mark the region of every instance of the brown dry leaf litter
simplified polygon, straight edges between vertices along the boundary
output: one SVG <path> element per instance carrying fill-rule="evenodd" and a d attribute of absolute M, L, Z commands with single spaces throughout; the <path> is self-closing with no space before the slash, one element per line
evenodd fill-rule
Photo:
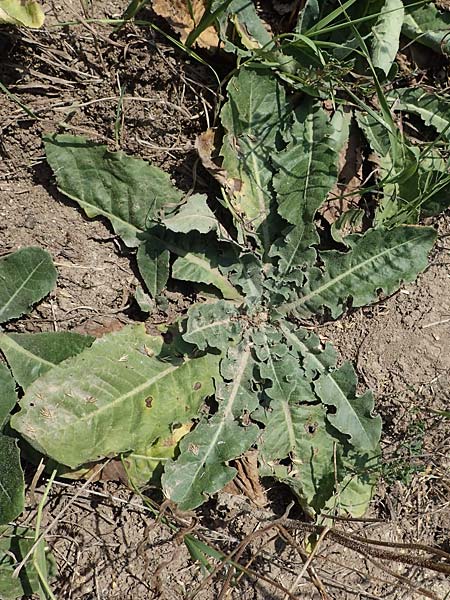
<path fill-rule="evenodd" d="M 153 0 L 152 5 L 154 12 L 160 16 L 168 20 L 171 26 L 180 36 L 182 43 L 185 43 L 189 35 L 198 25 L 205 11 L 206 2 L 203 0 L 167 0 Z M 214 26 L 209 26 L 196 38 L 196 44 L 203 48 L 215 48 L 219 47 L 220 41 Z M 190 3 L 192 10 L 192 15 L 189 6 Z"/>

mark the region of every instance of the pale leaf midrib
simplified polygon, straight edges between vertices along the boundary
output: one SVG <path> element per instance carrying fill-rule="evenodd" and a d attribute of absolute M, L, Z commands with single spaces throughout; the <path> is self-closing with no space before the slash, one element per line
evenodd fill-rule
<path fill-rule="evenodd" d="M 239 389 L 241 380 L 244 374 L 250 355 L 250 346 L 247 344 L 241 355 L 241 360 L 234 379 L 232 388 L 228 397 L 228 401 L 225 410 L 208 447 L 207 451 L 199 462 L 197 468 L 192 477 L 192 482 L 195 482 L 200 472 L 203 468 L 216 445 L 217 441 L 221 434 L 225 424 L 229 419 Z"/>
<path fill-rule="evenodd" d="M 2 318 L 2 314 L 4 314 L 8 308 L 25 286 L 32 278 L 41 266 L 47 261 L 44 257 L 34 268 L 27 277 L 12 295 L 6 303 L 0 310 L 0 319 Z"/>
<path fill-rule="evenodd" d="M 393 252 L 395 250 L 402 248 L 403 246 L 410 245 L 421 237 L 417 236 L 394 246 L 391 246 L 350 268 L 336 277 L 302 297 L 298 300 L 280 305 L 278 310 L 283 313 L 288 313 L 296 308 L 296 307 L 304 305 L 312 298 L 319 296 L 325 291 L 339 282 L 365 267 L 375 260 Z"/>

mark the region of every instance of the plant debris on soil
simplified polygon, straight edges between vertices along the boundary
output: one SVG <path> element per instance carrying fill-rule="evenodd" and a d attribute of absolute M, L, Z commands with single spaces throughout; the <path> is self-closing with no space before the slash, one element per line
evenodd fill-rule
<path fill-rule="evenodd" d="M 450 553 L 450 420 L 441 413 L 450 410 L 450 214 L 448 210 L 429 222 L 437 228 L 438 239 L 428 268 L 416 280 L 371 306 L 353 309 L 337 321 L 320 323 L 314 328 L 323 343 L 331 341 L 343 358 L 352 362 L 359 376 L 360 391 L 375 390 L 376 410 L 383 420 L 381 477 L 366 517 L 336 521 L 348 538 L 313 529 L 313 521 L 300 510 L 287 486 L 268 478 L 261 483 L 250 465 L 239 462 L 239 479 L 195 511 L 181 512 L 171 503 L 162 501 L 160 490 L 147 489 L 148 501 L 119 481 L 54 481 L 43 511 L 41 529 L 58 567 L 51 586 L 55 598 L 79 600 L 151 599 L 196 598 L 200 600 L 231 598 L 246 600 L 319 599 L 442 599 L 450 597 L 449 573 L 428 571 L 423 557 L 439 561 L 420 550 L 426 545 Z M 143 322 L 149 334 L 179 319 L 200 295 L 181 282 L 173 283 L 156 298 L 149 314 L 142 312 L 134 297 L 140 282 L 130 251 L 103 218 L 88 219 L 75 203 L 59 192 L 44 155 L 42 136 L 56 131 L 84 136 L 160 166 L 186 195 L 194 191 L 206 192 L 216 186 L 198 158 L 194 140 L 213 124 L 220 96 L 212 69 L 177 49 L 162 33 L 130 22 L 113 33 L 91 20 L 120 18 L 128 3 L 112 0 L 94 4 L 67 0 L 46 3 L 46 26 L 41 31 L 7 28 L 0 30 L 0 81 L 10 92 L 0 95 L 0 256 L 28 246 L 38 246 L 50 252 L 59 275 L 55 289 L 27 315 L 4 325 L 6 333 L 74 331 L 99 337 L 131 323 Z M 368 174 L 362 172 L 360 141 L 351 142 L 342 161 L 338 195 L 355 191 Z M 26 464 L 27 506 L 17 524 L 34 524 L 49 476 Z M 215 560 L 220 553 L 231 556 L 243 569 L 207 571 L 206 560 Z M 195 561 L 185 539 L 194 533 L 213 553 Z M 228 58 L 209 49 L 207 57 L 221 75 L 231 71 Z M 145 8 L 144 15 L 168 35 L 175 35 L 161 13 Z M 275 12 L 288 22 L 295 3 L 274 2 Z M 408 47 L 399 55 L 405 64 L 415 60 Z M 351 536 L 378 541 L 368 549 Z M 336 204 L 321 215 L 335 221 Z M 446 61 L 438 66 L 439 76 L 448 77 Z M 431 77 L 432 68 L 419 68 L 420 77 Z M 76 23 L 54 27 L 57 22 Z"/>

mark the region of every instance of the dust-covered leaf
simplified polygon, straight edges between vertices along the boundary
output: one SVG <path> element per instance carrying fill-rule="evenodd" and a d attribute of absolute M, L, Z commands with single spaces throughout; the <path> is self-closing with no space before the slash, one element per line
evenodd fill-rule
<path fill-rule="evenodd" d="M 218 358 L 212 354 L 194 359 L 178 357 L 164 346 L 161 337 L 147 335 L 143 326 L 127 327 L 116 333 L 108 334 L 96 340 L 90 348 L 56 366 L 31 385 L 20 402 L 21 410 L 12 417 L 11 425 L 38 451 L 71 468 L 93 461 L 146 446 L 156 439 L 169 435 L 173 424 L 186 422 L 195 415 L 202 400 L 213 392 L 212 378 L 217 374 Z"/>
<path fill-rule="evenodd" d="M 20 461 L 20 454 L 16 439 L 0 434 L 0 455 L 1 459 L 0 464 L 0 526 L 14 520 L 23 511 L 25 499 L 24 492 L 24 477 Z"/>
<path fill-rule="evenodd" d="M 444 139 L 450 140 L 450 102 L 447 97 L 431 93 L 422 88 L 400 88 L 391 92 L 388 97 L 392 102 L 392 110 L 397 111 L 402 111 L 415 114 L 419 116 L 425 124 L 434 128 L 443 135 Z"/>
<path fill-rule="evenodd" d="M 342 313 L 350 298 L 354 307 L 362 306 L 376 300 L 381 289 L 386 295 L 393 293 L 404 282 L 413 281 L 419 273 L 425 269 L 428 263 L 427 258 L 436 238 L 436 233 L 433 228 L 409 226 L 401 226 L 388 230 L 378 229 L 369 231 L 362 236 L 356 235 L 349 236 L 345 239 L 350 249 L 346 254 L 338 251 L 325 251 L 321 253 L 323 268 L 312 268 L 309 272 L 307 280 L 299 295 L 276 309 L 279 314 L 295 314 L 305 316 L 316 313 L 323 307 L 327 307 L 334 319 Z"/>
<path fill-rule="evenodd" d="M 227 173 L 230 199 L 236 213 L 248 230 L 256 232 L 264 248 L 268 249 L 270 244 L 270 217 L 273 201 L 270 187 L 273 171 L 271 160 L 274 150 L 278 133 L 286 117 L 285 93 L 271 72 L 267 70 L 243 68 L 227 85 L 228 99 L 221 110 L 221 119 L 225 132 L 221 153 L 223 157 L 222 167 Z"/>
<path fill-rule="evenodd" d="M 399 46 L 400 35 L 402 27 L 404 15 L 404 9 L 402 0 L 385 0 L 375 24 L 372 29 L 371 42 L 371 58 L 373 66 L 381 70 L 387 76 L 395 59 Z"/>
<path fill-rule="evenodd" d="M 293 402 L 288 398 L 280 398 L 271 403 L 271 410 L 259 445 L 263 464 L 262 474 L 274 476 L 287 484 L 296 492 L 305 508 L 319 512 L 332 495 L 335 488 L 335 472 L 334 463 L 335 441 L 327 429 L 326 412 L 322 405 L 303 405 Z M 287 468 L 280 464 L 280 460 L 291 458 L 292 464 Z"/>
<path fill-rule="evenodd" d="M 236 340 L 241 332 L 241 327 L 239 321 L 239 311 L 232 303 L 221 300 L 212 304 L 198 304 L 190 307 L 186 324 L 186 331 L 183 335 L 183 339 L 188 342 L 196 345 L 200 350 L 204 350 L 209 347 L 227 351 L 226 350 L 231 343 Z"/>
<path fill-rule="evenodd" d="M 83 335 L 73 332 L 44 332 L 29 334 L 25 333 L 15 334 L 8 334 L 0 333 L 0 348 L 7 360 L 16 381 L 24 390 L 42 375 L 51 369 L 57 364 L 69 358 L 78 354 L 91 345 L 95 338 L 87 335 Z"/>
<path fill-rule="evenodd" d="M 304 228 L 313 221 L 315 213 L 325 200 L 337 177 L 337 170 L 338 154 L 334 147 L 328 142 L 332 131 L 327 115 L 320 105 L 311 99 L 304 99 L 300 107 L 296 110 L 294 123 L 290 132 L 291 140 L 286 149 L 275 157 L 276 164 L 278 171 L 274 179 L 274 187 L 277 194 L 278 212 L 284 219 L 300 228 Z"/>
<path fill-rule="evenodd" d="M 227 465 L 227 461 L 242 455 L 255 441 L 260 429 L 254 425 L 243 426 L 239 421 L 258 406 L 258 398 L 251 388 L 254 374 L 254 363 L 249 342 L 244 340 L 235 348 L 230 348 L 228 355 L 222 362 L 221 371 L 224 382 L 218 381 L 216 395 L 219 405 L 219 411 L 208 421 L 204 420 L 180 442 L 180 455 L 176 461 L 167 464 L 162 480 L 164 494 L 179 505 L 182 510 L 188 510 L 198 506 L 210 495 L 224 487 L 236 475 L 236 469 Z"/>
<path fill-rule="evenodd" d="M 214 214 L 207 204 L 207 197 L 203 194 L 194 194 L 188 198 L 188 200 L 178 208 L 176 212 L 171 214 L 162 220 L 162 224 L 168 229 L 176 233 L 188 233 L 191 231 L 197 231 L 203 234 L 213 231 L 217 229 L 218 222 Z"/>
<path fill-rule="evenodd" d="M 9 417 L 10 412 L 17 402 L 17 397 L 15 389 L 15 383 L 10 371 L 4 364 L 0 364 L 0 433 Z"/>
<path fill-rule="evenodd" d="M 379 416 L 374 417 L 372 413 L 374 406 L 374 400 L 370 391 L 361 396 L 356 396 L 356 387 L 357 381 L 355 372 L 351 364 L 347 361 L 337 370 L 321 375 L 314 385 L 317 394 L 325 405 L 333 407 L 334 411 L 328 413 L 327 419 L 337 430 L 348 436 L 351 444 L 355 449 L 363 451 L 373 451 L 378 445 L 381 432 L 381 420 Z"/>
<path fill-rule="evenodd" d="M 45 137 L 45 148 L 47 160 L 54 172 L 59 190 L 78 203 L 89 217 L 104 216 L 110 221 L 115 231 L 128 246 L 138 246 L 142 237 L 142 233 L 151 226 L 154 220 L 158 220 L 162 213 L 171 210 L 182 200 L 183 192 L 173 185 L 168 174 L 140 159 L 130 157 L 122 152 L 110 152 L 106 146 L 97 144 L 83 138 L 64 134 Z"/>
<path fill-rule="evenodd" d="M 32 306 L 48 294 L 53 288 L 56 282 L 57 274 L 50 255 L 40 247 L 28 247 L 12 253 L 0 259 L 0 323 L 19 317 L 30 310 Z"/>
<path fill-rule="evenodd" d="M 450 42 L 449 38 L 450 26 L 450 14 L 447 12 L 441 12 L 434 2 L 422 3 L 418 3 L 413 0 L 409 0 L 405 3 L 405 16 L 402 28 L 402 34 L 414 41 L 422 44 L 431 48 L 436 52 L 449 54 L 450 50 Z"/>

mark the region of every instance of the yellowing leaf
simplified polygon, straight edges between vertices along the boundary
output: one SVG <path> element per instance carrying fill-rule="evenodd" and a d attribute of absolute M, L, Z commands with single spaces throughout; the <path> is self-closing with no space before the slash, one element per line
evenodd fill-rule
<path fill-rule="evenodd" d="M 23 25 L 32 28 L 41 28 L 44 22 L 44 14 L 39 4 L 33 0 L 0 0 L 0 23 L 5 23 L 17 25 Z"/>

